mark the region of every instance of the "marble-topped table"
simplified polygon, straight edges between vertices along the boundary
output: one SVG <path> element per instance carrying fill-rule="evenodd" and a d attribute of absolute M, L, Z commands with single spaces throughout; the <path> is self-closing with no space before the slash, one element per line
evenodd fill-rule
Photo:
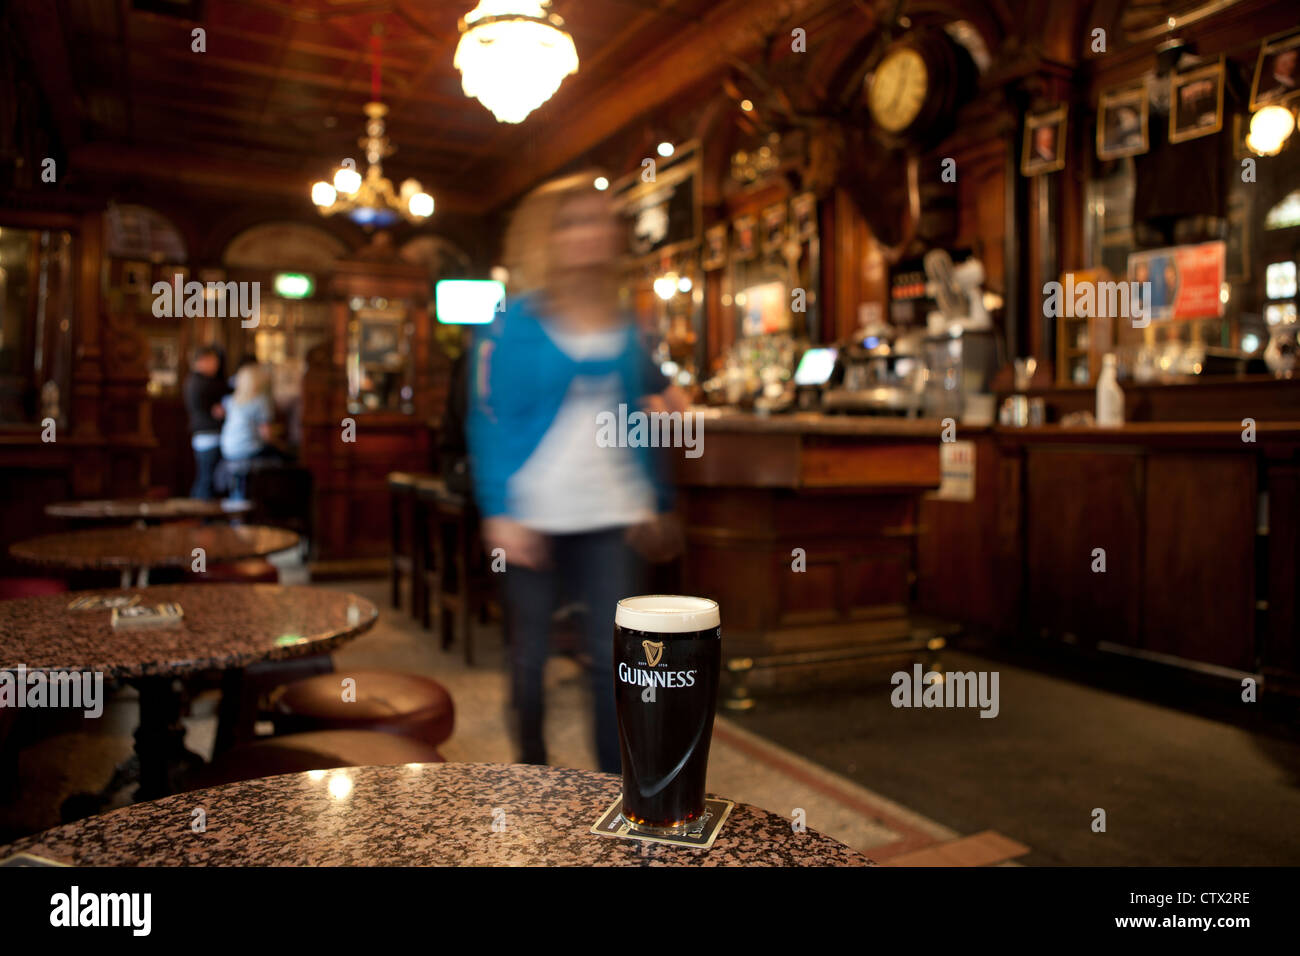
<path fill-rule="evenodd" d="M 17 559 L 33 564 L 70 570 L 121 570 L 124 588 L 130 583 L 132 572 L 138 572 L 138 584 L 147 584 L 148 569 L 158 567 L 191 567 L 195 559 L 195 549 L 202 549 L 206 563 L 238 560 L 268 555 L 294 547 L 300 539 L 294 531 L 258 525 L 237 526 L 217 525 L 198 526 L 167 524 L 154 527 L 118 527 L 62 532 L 19 541 L 10 546 L 10 554 Z"/>
<path fill-rule="evenodd" d="M 244 500 L 213 500 L 190 498 L 149 499 L 141 498 L 122 498 L 67 501 L 45 505 L 45 513 L 52 517 L 85 521 L 111 521 L 134 520 L 153 522 L 200 518 L 234 517 L 251 512 L 252 502 Z"/>
<path fill-rule="evenodd" d="M 618 775 L 540 766 L 450 763 L 337 769 L 288 774 L 186 793 L 109 812 L 28 837 L 0 850 L 0 858 L 22 851 L 73 865 L 96 866 L 438 866 L 869 866 L 868 858 L 816 831 L 795 832 L 786 818 L 746 804 L 736 804 L 709 851 L 592 835 L 590 828 L 621 792 Z M 194 833 L 191 828 L 195 806 L 205 810 L 206 832 Z"/>
<path fill-rule="evenodd" d="M 375 604 L 355 594 L 305 586 L 212 583 L 172 585 L 103 593 L 113 596 L 138 596 L 142 604 L 179 603 L 184 615 L 179 625 L 113 629 L 109 610 L 69 611 L 71 599 L 95 592 L 73 592 L 0 602 L 0 670 L 54 671 L 102 674 L 104 681 L 129 680 L 140 692 L 140 724 L 135 733 L 135 748 L 140 761 L 139 800 L 174 792 L 168 765 L 183 741 L 178 699 L 172 688 L 172 680 L 206 671 L 238 671 L 253 663 L 328 652 L 372 627 L 379 614 Z"/>

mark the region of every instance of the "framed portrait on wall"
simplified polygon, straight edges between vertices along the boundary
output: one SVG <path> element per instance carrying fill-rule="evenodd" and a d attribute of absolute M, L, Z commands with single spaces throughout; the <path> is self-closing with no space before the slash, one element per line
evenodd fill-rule
<path fill-rule="evenodd" d="M 738 261 L 747 261 L 755 256 L 757 249 L 757 222 L 754 216 L 749 215 L 736 218 L 733 223 L 733 234 L 734 238 L 732 248 L 733 258 Z"/>
<path fill-rule="evenodd" d="M 1060 170 L 1064 166 L 1066 142 L 1068 107 L 1064 104 L 1045 112 L 1025 114 L 1021 169 L 1024 176 L 1033 176 Z"/>
<path fill-rule="evenodd" d="M 702 268 L 708 272 L 722 268 L 726 263 L 727 251 L 728 225 L 724 222 L 711 227 L 705 231 L 701 262 Z"/>
<path fill-rule="evenodd" d="M 1101 95 L 1097 115 L 1097 157 L 1103 160 L 1111 160 L 1144 153 L 1149 149 L 1149 102 L 1146 87 L 1138 87 L 1121 90 L 1106 91 Z"/>
<path fill-rule="evenodd" d="M 1178 143 L 1220 132 L 1223 124 L 1224 61 L 1221 57 L 1218 62 L 1171 77 L 1171 94 L 1169 139 L 1171 143 Z"/>
<path fill-rule="evenodd" d="M 659 164 L 654 179 L 644 180 L 640 170 L 622 178 L 612 186 L 613 201 L 625 228 L 627 252 L 635 259 L 642 260 L 696 249 L 700 243 L 702 215 L 699 185 L 701 163 L 699 143 L 684 143 L 670 160 L 666 159 Z"/>
<path fill-rule="evenodd" d="M 180 352 L 179 338 L 175 335 L 153 335 L 148 338 L 149 352 L 149 389 L 151 393 L 159 393 L 176 387 L 178 383 L 178 375 Z"/>
<path fill-rule="evenodd" d="M 1265 40 L 1261 46 L 1253 79 L 1249 107 L 1253 111 L 1263 106 L 1284 104 L 1300 97 L 1300 29 L 1273 36 Z"/>
<path fill-rule="evenodd" d="M 808 241 L 818 235 L 817 203 L 815 194 L 811 192 L 806 192 L 792 198 L 790 202 L 790 214 L 792 222 L 792 231 L 794 239 L 800 242 Z"/>
<path fill-rule="evenodd" d="M 785 243 L 788 220 L 788 210 L 785 202 L 764 207 L 761 214 L 762 230 L 762 246 L 764 254 L 772 254 L 779 253 Z"/>

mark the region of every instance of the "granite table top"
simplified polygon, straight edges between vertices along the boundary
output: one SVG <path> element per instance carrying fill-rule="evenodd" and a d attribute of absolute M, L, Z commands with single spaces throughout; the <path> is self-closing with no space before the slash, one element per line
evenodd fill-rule
<path fill-rule="evenodd" d="M 314 587 L 255 584 L 198 583 L 98 592 L 73 592 L 0 602 L 0 669 L 99 671 L 109 680 L 156 676 L 181 676 L 206 670 L 241 668 L 253 663 L 327 652 L 372 627 L 378 616 L 376 605 L 359 595 Z M 72 598 L 94 593 L 117 597 L 137 595 L 144 604 L 180 603 L 184 618 L 179 625 L 113 629 L 110 610 L 75 611 L 67 609 Z"/>
<path fill-rule="evenodd" d="M 232 526 L 220 524 L 200 526 L 170 524 L 144 528 L 128 527 L 100 528 L 51 534 L 16 542 L 9 549 L 13 557 L 33 564 L 70 569 L 122 569 L 173 566 L 189 567 L 194 560 L 194 549 L 203 548 L 207 563 L 237 560 L 267 555 L 294 547 L 299 539 L 297 534 L 288 530 L 258 525 Z"/>
<path fill-rule="evenodd" d="M 77 866 L 418 866 L 439 865 L 538 866 L 866 866 L 870 860 L 836 841 L 813 831 L 794 832 L 788 819 L 749 805 L 737 803 L 709 851 L 592 835 L 589 829 L 619 795 L 622 783 L 618 775 L 540 766 L 450 763 L 348 768 L 281 775 L 185 793 L 127 807 L 33 835 L 0 850 L 0 858 L 22 851 Z M 205 810 L 206 831 L 192 832 L 195 807 Z"/>
<path fill-rule="evenodd" d="M 52 517 L 86 520 L 172 520 L 190 518 L 219 517 L 245 514 L 253 508 L 250 501 L 212 500 L 189 498 L 147 499 L 141 498 L 111 499 L 67 501 L 50 504 L 45 507 L 45 513 Z"/>

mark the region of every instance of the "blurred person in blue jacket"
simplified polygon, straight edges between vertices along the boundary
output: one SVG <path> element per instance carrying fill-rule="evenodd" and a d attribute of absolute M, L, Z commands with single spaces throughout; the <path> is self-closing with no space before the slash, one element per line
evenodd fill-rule
<path fill-rule="evenodd" d="M 659 479 L 647 448 L 601 447 L 597 440 L 599 414 L 619 410 L 685 408 L 682 391 L 667 384 L 641 347 L 637 331 L 619 307 L 615 264 L 622 236 L 608 195 L 593 188 L 591 175 L 581 174 L 541 187 L 520 204 L 507 231 L 503 256 L 509 275 L 508 305 L 490 326 L 482 326 L 470 358 L 468 438 L 471 474 L 488 552 L 501 548 L 506 560 L 505 599 L 511 645 L 511 699 L 521 763 L 544 763 L 543 681 L 552 617 L 561 596 L 586 606 L 584 646 L 590 661 L 597 758 L 602 771 L 618 772 L 620 764 L 612 669 L 612 623 L 617 600 L 637 592 L 633 546 L 661 554 L 675 544 L 677 528 L 670 518 L 669 484 Z"/>

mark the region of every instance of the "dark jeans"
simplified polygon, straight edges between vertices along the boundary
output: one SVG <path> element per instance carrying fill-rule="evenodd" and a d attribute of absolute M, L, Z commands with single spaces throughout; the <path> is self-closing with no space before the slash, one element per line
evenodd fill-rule
<path fill-rule="evenodd" d="M 635 576 L 633 557 L 624 540 L 622 528 L 587 533 L 549 536 L 551 567 L 538 570 L 507 566 L 505 588 L 510 626 L 511 698 L 522 763 L 546 763 L 543 735 L 543 674 L 548 652 L 551 617 L 561 598 L 580 601 L 586 607 L 584 644 L 592 665 L 589 676 L 594 712 L 596 754 L 601 770 L 616 773 L 621 770 L 612 673 L 614 611 L 618 600 L 631 594 Z"/>
<path fill-rule="evenodd" d="M 225 494 L 232 501 L 247 501 L 247 490 L 250 471 L 269 468 L 286 462 L 287 458 L 279 449 L 269 445 L 264 445 L 254 454 L 239 458 L 223 458 L 217 469 L 214 482 L 216 490 Z"/>
<path fill-rule="evenodd" d="M 216 495 L 213 484 L 213 475 L 221 457 L 219 445 L 203 451 L 195 451 L 195 479 L 191 489 L 190 497 L 208 500 L 214 499 Z"/>

